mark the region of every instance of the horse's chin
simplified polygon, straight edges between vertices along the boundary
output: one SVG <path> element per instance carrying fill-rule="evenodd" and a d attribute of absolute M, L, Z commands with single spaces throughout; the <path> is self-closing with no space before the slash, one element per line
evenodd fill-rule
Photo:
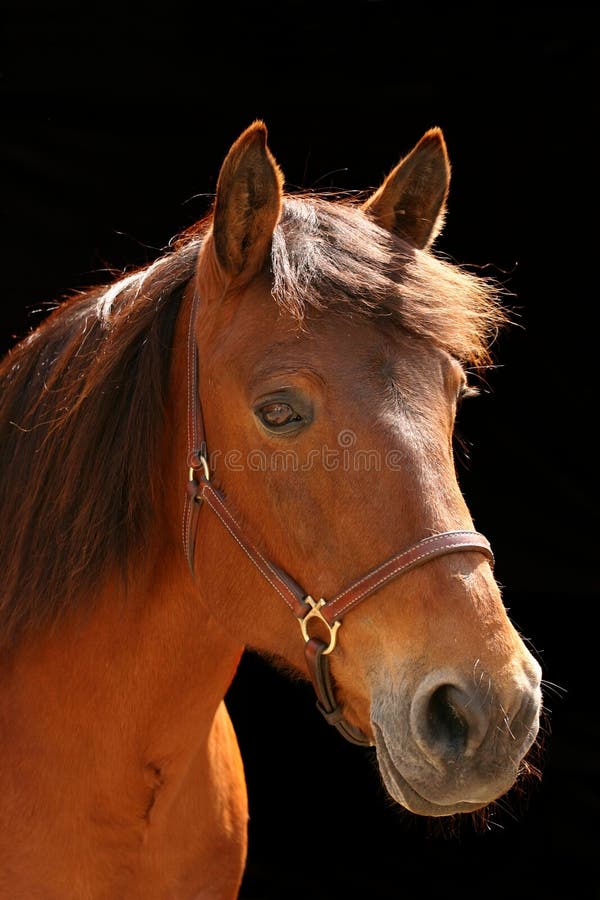
<path fill-rule="evenodd" d="M 493 799 L 455 801 L 448 804 L 433 801 L 423 796 L 413 788 L 407 779 L 398 769 L 387 747 L 382 730 L 377 725 L 373 724 L 377 757 L 380 771 L 385 787 L 392 798 L 398 803 L 414 814 L 433 817 L 451 816 L 460 813 L 472 813 L 489 805 Z"/>

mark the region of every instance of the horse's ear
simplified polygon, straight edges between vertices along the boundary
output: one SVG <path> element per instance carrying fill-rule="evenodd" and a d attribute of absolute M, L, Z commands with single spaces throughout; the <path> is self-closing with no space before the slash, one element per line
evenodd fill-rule
<path fill-rule="evenodd" d="M 382 226 L 420 249 L 428 247 L 442 229 L 451 171 L 445 142 L 441 129 L 433 128 L 427 131 L 410 153 L 394 168 L 380 186 L 363 205 L 363 209 Z"/>
<path fill-rule="evenodd" d="M 274 229 L 280 216 L 283 184 L 283 176 L 267 145 L 267 130 L 263 121 L 255 121 L 239 137 L 231 147 L 221 167 L 217 185 L 213 224 L 214 244 L 218 263 L 228 278 L 248 280 L 261 270 L 267 258 Z"/>

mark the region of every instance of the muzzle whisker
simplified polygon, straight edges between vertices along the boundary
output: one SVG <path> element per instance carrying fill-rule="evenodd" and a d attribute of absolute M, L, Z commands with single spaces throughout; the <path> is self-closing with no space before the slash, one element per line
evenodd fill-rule
<path fill-rule="evenodd" d="M 509 715 L 501 704 L 499 704 L 503 717 L 504 725 L 505 723 L 507 733 L 509 734 L 513 741 L 517 739 L 516 738 L 510 726 L 510 722 Z"/>

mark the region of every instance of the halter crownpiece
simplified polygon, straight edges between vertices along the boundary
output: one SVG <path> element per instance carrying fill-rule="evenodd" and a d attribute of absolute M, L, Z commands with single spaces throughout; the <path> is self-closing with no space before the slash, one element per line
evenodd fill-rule
<path fill-rule="evenodd" d="M 304 650 L 309 672 L 317 698 L 317 707 L 329 723 L 335 726 L 348 741 L 364 746 L 373 744 L 362 732 L 344 719 L 341 707 L 337 704 L 330 675 L 328 660 L 336 645 L 338 633 L 344 616 L 357 605 L 395 578 L 438 557 L 457 552 L 475 551 L 481 553 L 493 564 L 494 558 L 489 541 L 479 532 L 466 530 L 442 532 L 424 538 L 365 573 L 330 600 L 314 599 L 287 573 L 265 557 L 244 532 L 229 507 L 225 495 L 212 484 L 198 385 L 198 356 L 195 333 L 199 297 L 197 291 L 193 298 L 188 329 L 188 377 L 187 394 L 188 416 L 188 473 L 182 527 L 182 540 L 189 567 L 193 575 L 198 514 L 203 503 L 210 508 L 250 561 L 297 618 L 304 641 Z M 327 631 L 327 641 L 309 634 L 309 624 L 316 618 Z"/>

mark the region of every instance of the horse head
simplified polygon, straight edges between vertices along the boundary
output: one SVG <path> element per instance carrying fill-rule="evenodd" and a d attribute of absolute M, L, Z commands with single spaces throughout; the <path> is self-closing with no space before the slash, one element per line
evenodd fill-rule
<path fill-rule="evenodd" d="M 445 547 L 435 536 L 477 534 L 454 469 L 453 432 L 458 403 L 470 392 L 465 367 L 486 362 L 489 341 L 504 318 L 492 285 L 434 256 L 430 248 L 442 225 L 451 172 L 442 131 L 432 128 L 373 192 L 359 201 L 285 194 L 283 175 L 267 145 L 265 125 L 256 121 L 233 143 L 219 174 L 213 217 L 200 252 L 193 281 L 196 310 L 189 324 L 200 371 L 190 399 L 201 411 L 206 452 L 198 485 L 210 483 L 215 495 L 198 490 L 192 503 L 206 499 L 217 515 L 200 511 L 194 523 L 196 583 L 203 604 L 238 641 L 307 676 L 311 670 L 306 644 L 326 649 L 334 696 L 350 731 L 375 745 L 382 778 L 392 798 L 416 813 L 438 816 L 475 810 L 488 804 L 511 788 L 537 735 L 541 705 L 540 669 L 507 615 L 483 539 Z M 368 583 L 368 595 L 327 617 L 328 601 L 359 591 Z M 406 547 L 418 563 L 393 572 Z M 285 583 L 295 585 L 300 612 L 285 598 Z M 310 611 L 300 609 L 310 596 Z"/>

